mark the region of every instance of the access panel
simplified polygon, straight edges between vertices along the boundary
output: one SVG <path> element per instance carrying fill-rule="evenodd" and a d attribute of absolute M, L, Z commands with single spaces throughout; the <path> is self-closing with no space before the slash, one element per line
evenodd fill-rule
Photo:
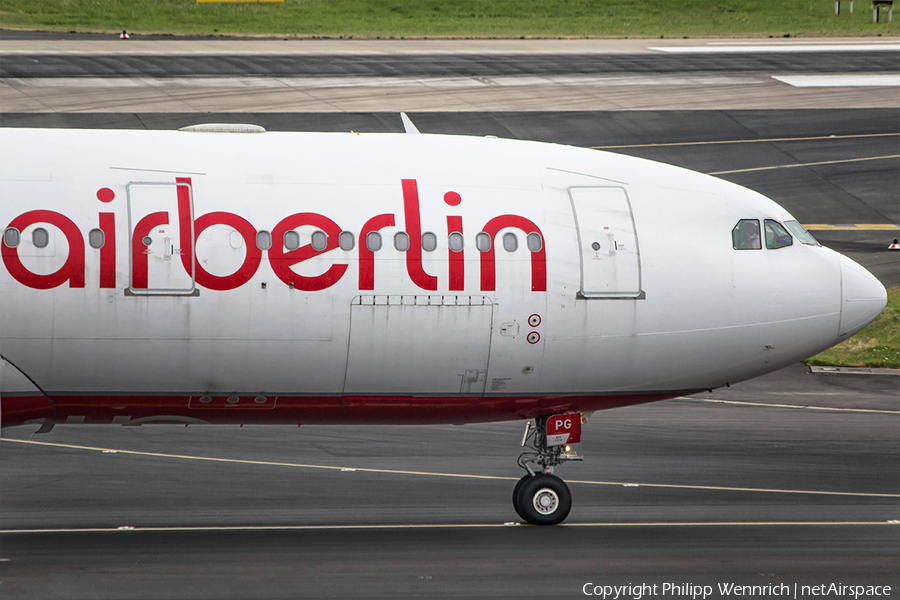
<path fill-rule="evenodd" d="M 356 297 L 351 306 L 351 326 L 347 370 L 344 389 L 344 395 L 483 396 L 490 349 L 492 314 L 492 304 L 487 297 L 462 295 L 400 296 L 369 295 Z"/>

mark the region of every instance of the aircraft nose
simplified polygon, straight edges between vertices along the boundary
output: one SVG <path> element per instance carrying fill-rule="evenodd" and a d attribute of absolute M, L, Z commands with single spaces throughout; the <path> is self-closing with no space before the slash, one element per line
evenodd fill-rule
<path fill-rule="evenodd" d="M 840 256 L 842 289 L 841 318 L 839 333 L 837 341 L 842 341 L 861 330 L 878 316 L 886 306 L 887 296 L 885 287 L 866 269 L 844 255 Z"/>

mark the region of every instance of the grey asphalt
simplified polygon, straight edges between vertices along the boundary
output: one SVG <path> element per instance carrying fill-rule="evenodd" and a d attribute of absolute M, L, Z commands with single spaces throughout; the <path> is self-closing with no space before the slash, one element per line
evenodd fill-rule
<path fill-rule="evenodd" d="M 895 38 L 836 39 L 692 40 L 317 40 L 142 38 L 122 41 L 107 37 L 10 38 L 0 34 L 0 104 L 5 112 L 221 112 L 524 111 L 719 109 L 900 108 L 894 77 L 900 69 L 900 45 Z M 818 81 L 795 78 L 818 75 Z"/>
<path fill-rule="evenodd" d="M 421 77 L 607 74 L 732 73 L 766 71 L 785 73 L 855 73 L 900 71 L 900 52 L 873 50 L 869 52 L 796 52 L 785 54 L 760 53 L 668 55 L 629 54 L 454 54 L 388 55 L 296 55 L 234 54 L 226 56 L 187 54 L 132 55 L 58 54 L 6 54 L 0 62 L 0 77 L 180 77 L 193 76 L 248 77 L 332 76 Z"/>
<path fill-rule="evenodd" d="M 469 596 L 578 597 L 584 584 L 672 583 L 761 585 L 770 583 L 900 585 L 896 557 L 900 551 L 900 495 L 898 376 L 811 374 L 800 364 L 762 378 L 689 398 L 598 413 L 588 421 L 579 450 L 587 458 L 557 471 L 568 481 L 576 502 L 566 525 L 549 529 L 519 525 L 510 503 L 522 423 L 505 423 L 462 426 L 386 427 L 59 426 L 48 435 L 31 436 L 33 427 L 4 430 L 0 476 L 0 590 L 5 598 L 223 598 Z M 69 445 L 34 446 L 11 439 Z"/>

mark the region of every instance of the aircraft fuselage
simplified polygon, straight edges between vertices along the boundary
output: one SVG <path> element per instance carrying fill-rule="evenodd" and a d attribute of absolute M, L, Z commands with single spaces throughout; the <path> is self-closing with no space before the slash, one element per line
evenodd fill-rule
<path fill-rule="evenodd" d="M 31 423 L 464 423 L 590 411 L 667 398 L 755 377 L 817 353 L 858 331 L 884 308 L 884 288 L 858 264 L 801 236 L 786 210 L 757 193 L 715 178 L 641 159 L 535 142 L 433 135 L 161 132 L 5 129 L 0 153 L 0 223 L 4 224 L 0 281 L 3 426 Z"/>

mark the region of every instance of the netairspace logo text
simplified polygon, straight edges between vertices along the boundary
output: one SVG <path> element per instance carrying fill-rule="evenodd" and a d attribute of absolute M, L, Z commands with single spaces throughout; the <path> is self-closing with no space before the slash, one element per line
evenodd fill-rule
<path fill-rule="evenodd" d="M 687 583 L 607 585 L 587 583 L 582 588 L 584 595 L 597 597 L 606 600 L 638 600 L 651 597 L 667 597 L 696 600 L 711 598 L 733 597 L 780 598 L 806 599 L 819 598 L 882 598 L 891 597 L 891 586 L 865 585 L 847 585 L 840 583 L 810 585 L 792 584 L 740 585 L 732 583 L 719 583 L 715 586 Z"/>

